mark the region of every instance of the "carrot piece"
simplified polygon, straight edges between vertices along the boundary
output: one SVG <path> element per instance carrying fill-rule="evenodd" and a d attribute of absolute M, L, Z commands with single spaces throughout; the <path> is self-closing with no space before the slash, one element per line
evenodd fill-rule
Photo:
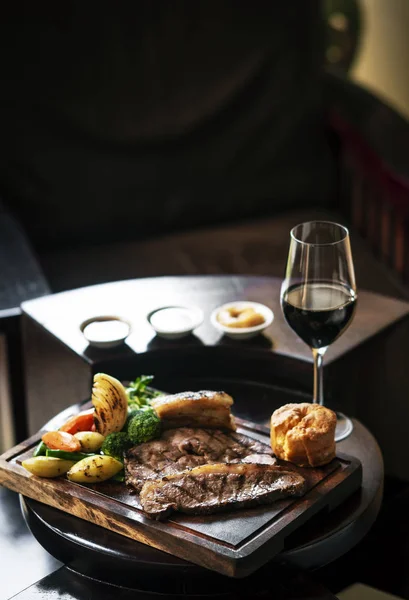
<path fill-rule="evenodd" d="M 93 418 L 94 412 L 93 408 L 88 411 L 75 415 L 68 420 L 59 430 L 70 433 L 70 434 L 74 434 L 80 431 L 92 431 L 92 427 L 94 423 Z"/>
<path fill-rule="evenodd" d="M 80 441 L 71 434 L 67 432 L 61 431 L 53 431 L 45 433 L 42 437 L 42 440 L 46 445 L 49 449 L 60 450 L 68 452 L 76 452 L 80 451 L 81 447 Z"/>

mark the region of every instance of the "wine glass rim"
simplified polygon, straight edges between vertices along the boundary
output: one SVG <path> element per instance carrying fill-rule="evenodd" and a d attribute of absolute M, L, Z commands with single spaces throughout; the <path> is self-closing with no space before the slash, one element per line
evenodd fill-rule
<path fill-rule="evenodd" d="M 343 242 L 349 237 L 349 231 L 347 227 L 336 222 L 320 220 L 309 221 L 300 223 L 296 225 L 291 229 L 290 234 L 291 238 L 296 242 L 308 246 L 314 246 L 318 247 L 329 246 L 333 246 Z M 339 240 L 332 242 L 316 243 L 306 242 L 302 240 L 296 236 L 295 231 L 299 226 L 312 224 L 328 224 L 333 225 L 339 228 L 343 231 L 343 237 Z"/>

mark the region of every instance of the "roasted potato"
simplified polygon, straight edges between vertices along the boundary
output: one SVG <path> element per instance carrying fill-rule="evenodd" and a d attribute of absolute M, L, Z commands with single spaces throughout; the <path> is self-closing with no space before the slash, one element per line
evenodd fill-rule
<path fill-rule="evenodd" d="M 22 466 L 34 475 L 45 478 L 52 478 L 60 476 L 64 474 L 75 465 L 75 461 L 70 461 L 52 457 L 42 456 L 38 456 L 27 459 L 22 462 Z"/>
<path fill-rule="evenodd" d="M 74 437 L 80 442 L 81 446 L 81 451 L 88 453 L 94 453 L 99 451 L 105 438 L 103 435 L 97 432 L 87 431 L 82 431 L 74 434 Z"/>
<path fill-rule="evenodd" d="M 78 483 L 95 483 L 104 481 L 111 478 L 123 469 L 123 464 L 119 461 L 110 456 L 104 455 L 97 455 L 95 456 L 88 457 L 78 462 L 68 471 L 67 476 L 69 480 Z"/>

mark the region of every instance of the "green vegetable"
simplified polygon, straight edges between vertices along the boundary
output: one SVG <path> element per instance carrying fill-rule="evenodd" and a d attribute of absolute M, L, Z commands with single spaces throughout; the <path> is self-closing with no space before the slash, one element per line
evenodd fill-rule
<path fill-rule="evenodd" d="M 154 439 L 160 435 L 161 427 L 161 421 L 152 408 L 148 410 L 142 410 L 135 414 L 130 420 L 127 429 L 127 433 L 132 444 L 139 444 Z"/>
<path fill-rule="evenodd" d="M 128 412 L 128 416 L 122 431 L 127 433 L 128 431 L 129 424 L 134 417 L 139 414 L 147 410 L 153 410 L 149 407 L 147 406 L 143 408 L 130 408 Z"/>
<path fill-rule="evenodd" d="M 33 457 L 44 456 L 46 455 L 47 448 L 46 444 L 42 441 L 40 441 L 38 445 L 36 447 L 33 453 Z"/>
<path fill-rule="evenodd" d="M 162 394 L 161 393 L 151 389 L 148 385 L 153 381 L 153 376 L 142 375 L 131 382 L 126 391 L 130 407 L 139 409 L 150 406 L 150 400 Z"/>
<path fill-rule="evenodd" d="M 56 450 L 46 449 L 46 456 L 63 459 L 65 460 L 69 460 L 77 462 L 81 460 L 90 456 L 94 456 L 94 454 L 90 454 L 77 452 L 68 452 L 60 450 Z"/>
<path fill-rule="evenodd" d="M 126 432 L 116 432 L 108 435 L 105 439 L 101 447 L 101 451 L 106 455 L 110 456 L 122 462 L 123 462 L 124 458 L 124 453 L 133 445 L 128 436 Z"/>

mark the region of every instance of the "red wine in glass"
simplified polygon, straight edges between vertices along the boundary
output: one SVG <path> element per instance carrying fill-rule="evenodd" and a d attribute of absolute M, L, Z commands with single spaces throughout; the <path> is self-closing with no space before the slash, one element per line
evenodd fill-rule
<path fill-rule="evenodd" d="M 314 361 L 314 402 L 324 405 L 324 396 L 322 372 L 324 355 L 328 347 L 338 339 L 351 323 L 355 312 L 357 297 L 353 263 L 348 230 L 341 225 L 331 222 L 315 221 L 298 225 L 292 230 L 286 274 L 281 291 L 281 302 L 283 313 L 288 324 L 295 332 L 312 350 Z M 340 412 L 337 416 L 336 442 L 349 435 L 352 430 L 352 421 Z"/>

